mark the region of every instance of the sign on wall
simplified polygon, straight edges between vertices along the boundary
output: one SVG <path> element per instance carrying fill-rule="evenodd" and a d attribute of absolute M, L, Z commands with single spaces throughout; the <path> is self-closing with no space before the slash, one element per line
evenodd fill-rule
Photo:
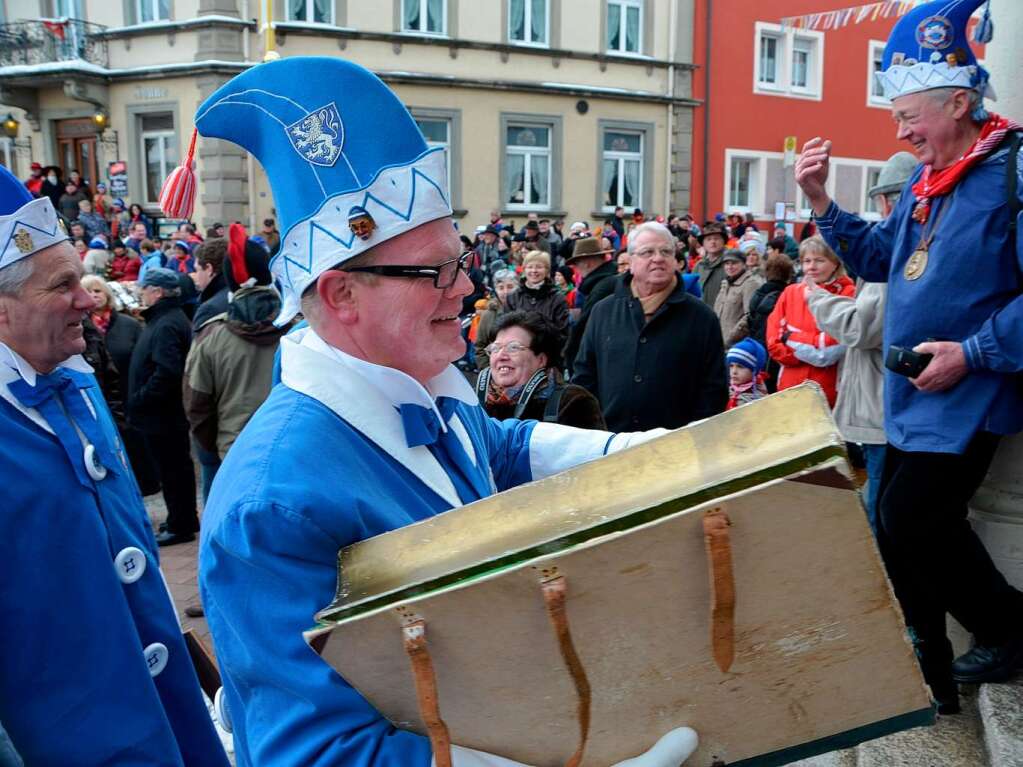
<path fill-rule="evenodd" d="M 125 161 L 113 161 L 108 164 L 108 177 L 110 194 L 117 197 L 122 197 L 128 195 L 128 188 L 127 169 Z"/>

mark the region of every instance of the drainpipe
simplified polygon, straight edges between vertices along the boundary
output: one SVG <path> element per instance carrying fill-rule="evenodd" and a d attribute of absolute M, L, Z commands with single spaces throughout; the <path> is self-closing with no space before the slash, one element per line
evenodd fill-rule
<path fill-rule="evenodd" d="M 666 168 L 664 214 L 666 220 L 670 217 L 672 210 L 672 200 L 671 196 L 672 186 L 673 143 L 673 117 L 675 89 L 675 62 L 677 41 L 676 36 L 677 14 L 679 0 L 670 0 L 669 33 L 669 49 L 668 54 L 669 66 L 667 71 L 668 79 L 668 92 L 669 102 L 667 106 L 666 155 Z"/>
<path fill-rule="evenodd" d="M 254 161 L 251 153 L 247 153 L 248 201 L 249 212 L 248 231 L 253 233 L 257 231 L 256 226 L 257 217 L 256 210 L 255 174 L 256 170 Z M 250 33 L 247 26 L 243 31 L 243 58 L 247 64 L 250 60 Z M 249 0 L 242 0 L 242 18 L 248 22 L 250 11 Z"/>
<path fill-rule="evenodd" d="M 711 95 L 711 80 L 710 76 L 711 66 L 711 26 L 713 0 L 706 0 L 704 77 L 705 81 L 704 104 L 704 138 L 702 151 L 703 161 L 703 169 L 702 192 L 703 203 L 702 220 L 708 221 L 709 169 L 710 111 Z"/>

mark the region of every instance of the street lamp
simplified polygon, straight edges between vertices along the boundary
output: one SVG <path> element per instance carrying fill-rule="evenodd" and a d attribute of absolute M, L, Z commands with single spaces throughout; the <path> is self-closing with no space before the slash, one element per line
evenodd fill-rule
<path fill-rule="evenodd" d="M 93 120 L 97 128 L 101 130 L 105 128 L 108 121 L 108 117 L 103 110 L 98 110 L 93 116 Z"/>
<path fill-rule="evenodd" d="M 15 119 L 13 115 L 9 113 L 3 122 L 3 129 L 6 136 L 12 139 L 17 137 L 20 125 L 19 121 Z"/>

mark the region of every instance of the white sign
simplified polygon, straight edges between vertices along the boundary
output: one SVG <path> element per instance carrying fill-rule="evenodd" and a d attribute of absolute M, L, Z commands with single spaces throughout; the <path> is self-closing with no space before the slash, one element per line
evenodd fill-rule
<path fill-rule="evenodd" d="M 140 86 L 135 88 L 135 98 L 139 100 L 151 100 L 164 99 L 168 97 L 168 91 L 165 87 L 155 86 Z"/>

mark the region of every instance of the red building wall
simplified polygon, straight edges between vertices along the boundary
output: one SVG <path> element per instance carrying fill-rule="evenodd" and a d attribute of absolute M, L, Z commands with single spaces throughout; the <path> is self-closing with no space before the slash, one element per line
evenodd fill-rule
<path fill-rule="evenodd" d="M 782 168 L 780 161 L 785 136 L 797 136 L 797 149 L 808 139 L 818 135 L 831 138 L 836 159 L 835 197 L 856 211 L 866 180 L 867 168 L 882 164 L 891 154 L 910 147 L 897 140 L 889 108 L 868 106 L 869 41 L 885 41 L 897 18 L 869 20 L 824 32 L 817 44 L 821 54 L 820 99 L 756 93 L 757 21 L 778 24 L 782 17 L 840 9 L 854 4 L 848 0 L 697 0 L 695 5 L 694 60 L 702 67 L 694 72 L 693 95 L 705 103 L 695 110 L 693 142 L 694 185 L 691 212 L 703 221 L 729 208 L 725 185 L 731 164 L 727 153 L 773 153 L 765 157 L 755 156 L 761 177 L 756 182 L 763 187 L 753 211 L 759 220 L 772 220 L 778 196 L 795 197 L 792 167 Z M 782 173 L 789 178 L 783 191 L 777 180 Z M 781 55 L 789 61 L 792 52 L 788 45 Z"/>

